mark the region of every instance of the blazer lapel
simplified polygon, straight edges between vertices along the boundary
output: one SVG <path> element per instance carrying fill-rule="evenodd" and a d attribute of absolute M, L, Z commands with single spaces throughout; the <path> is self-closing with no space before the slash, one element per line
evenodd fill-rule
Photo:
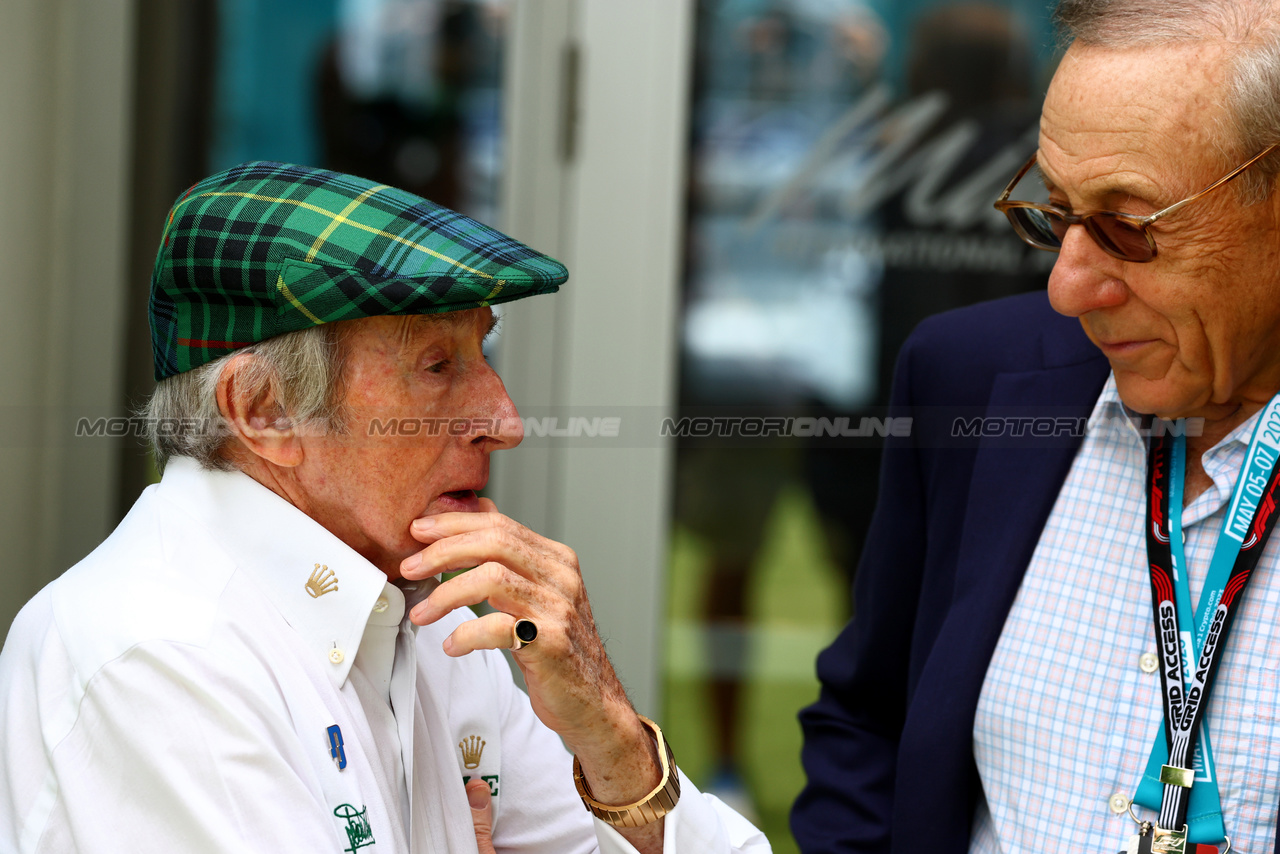
<path fill-rule="evenodd" d="M 1110 369 L 1100 353 L 1097 358 L 1060 368 L 997 375 L 986 417 L 1002 419 L 1002 435 L 984 438 L 978 448 L 965 509 L 965 531 L 958 551 L 954 599 L 921 677 L 906 729 L 902 743 L 924 744 L 930 755 L 899 762 L 900 790 L 927 793 L 912 809 L 928 805 L 929 822 L 895 821 L 898 831 L 920 836 L 897 850 L 937 850 L 941 840 L 956 840 L 955 854 L 966 852 L 978 786 L 972 753 L 974 717 L 986 670 L 1028 563 L 1083 437 L 1084 426 Z"/>

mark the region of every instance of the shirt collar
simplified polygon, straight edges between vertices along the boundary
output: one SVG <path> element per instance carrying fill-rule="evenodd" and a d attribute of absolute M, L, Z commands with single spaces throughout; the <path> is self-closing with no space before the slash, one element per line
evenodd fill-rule
<path fill-rule="evenodd" d="M 1130 412 L 1124 405 L 1119 395 L 1113 372 L 1109 374 L 1088 421 L 1088 429 L 1090 433 L 1106 430 L 1126 432 L 1135 437 L 1140 437 L 1135 421 L 1140 421 L 1140 417 Z"/>
<path fill-rule="evenodd" d="M 1119 395 L 1114 373 L 1110 373 L 1088 420 L 1089 431 L 1121 428 L 1145 444 L 1145 433 L 1139 431 L 1144 417 L 1127 409 Z M 1265 409 L 1264 407 L 1234 429 L 1204 454 L 1204 462 L 1229 453 L 1235 446 L 1248 444 L 1258 420 Z"/>
<path fill-rule="evenodd" d="M 1219 442 L 1202 455 L 1201 464 L 1205 472 L 1214 482 L 1218 504 L 1225 504 L 1234 492 L 1241 469 L 1245 461 L 1247 448 L 1255 429 L 1265 410 L 1265 406 L 1240 424 Z"/>
<path fill-rule="evenodd" d="M 175 457 L 167 463 L 157 496 L 180 507 L 205 526 L 236 563 L 239 570 L 248 574 L 317 658 L 321 658 L 335 687 L 342 687 L 354 662 L 370 616 L 398 621 L 404 613 L 404 596 L 387 582 L 385 574 L 353 549 L 292 504 L 242 472 L 208 471 L 190 458 Z M 382 599 L 387 602 L 382 611 L 374 611 Z"/>

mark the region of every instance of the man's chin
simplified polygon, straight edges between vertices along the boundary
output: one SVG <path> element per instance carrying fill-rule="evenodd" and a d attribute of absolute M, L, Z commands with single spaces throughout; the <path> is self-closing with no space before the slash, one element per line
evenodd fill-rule
<path fill-rule="evenodd" d="M 1131 372 L 1115 370 L 1117 390 L 1124 405 L 1132 412 L 1144 415 L 1151 415 L 1171 421 L 1182 418 L 1201 417 L 1212 417 L 1205 409 L 1215 409 L 1212 405 L 1205 407 L 1205 395 L 1183 386 L 1178 386 L 1164 379 L 1150 380 Z"/>

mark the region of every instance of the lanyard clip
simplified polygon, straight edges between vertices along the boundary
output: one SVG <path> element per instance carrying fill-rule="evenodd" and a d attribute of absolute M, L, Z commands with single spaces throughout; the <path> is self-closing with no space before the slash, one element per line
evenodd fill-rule
<path fill-rule="evenodd" d="M 1153 829 L 1153 836 L 1151 846 L 1152 854 L 1186 854 L 1187 836 L 1187 826 L 1185 825 L 1179 830 L 1169 830 L 1156 825 Z"/>
<path fill-rule="evenodd" d="M 1171 785 L 1189 789 L 1194 785 L 1195 774 L 1192 769 L 1179 767 L 1166 764 L 1161 767 L 1160 782 L 1165 785 Z"/>

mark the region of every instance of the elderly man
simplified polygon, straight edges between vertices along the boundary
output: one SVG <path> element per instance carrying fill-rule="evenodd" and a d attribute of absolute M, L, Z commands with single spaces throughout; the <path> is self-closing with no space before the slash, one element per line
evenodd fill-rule
<path fill-rule="evenodd" d="M 158 387 L 148 409 L 164 474 L 100 548 L 37 595 L 16 618 L 0 659 L 0 849 L 7 851 L 338 852 L 767 852 L 770 846 L 753 827 L 682 777 L 657 725 L 635 714 L 597 636 L 574 552 L 519 525 L 475 493 L 486 484 L 490 452 L 520 443 L 521 421 L 482 348 L 495 323 L 490 304 L 555 291 L 568 276 L 561 264 L 458 214 L 400 191 L 345 175 L 276 163 L 249 163 L 204 180 L 174 203 L 158 254 L 150 305 Z M 527 697 L 514 686 L 500 649 L 511 648 L 529 686 Z M 463 607 L 488 601 L 493 610 L 479 618 Z M 471 567 L 440 585 L 434 576 Z"/>
<path fill-rule="evenodd" d="M 900 356 L 893 405 L 915 419 L 913 438 L 889 442 L 877 509 L 856 588 L 857 618 L 818 660 L 823 695 L 802 715 L 808 783 L 793 812 L 792 826 L 804 852 L 1191 851 L 1274 851 L 1280 793 L 1280 584 L 1277 544 L 1267 540 L 1278 503 L 1275 461 L 1280 454 L 1280 197 L 1274 188 L 1280 138 L 1280 9 L 1256 0 L 1063 0 L 1058 17 L 1073 39 L 1045 97 L 1034 173 L 1020 172 L 997 203 L 1031 245 L 1059 252 L 1047 293 L 962 310 L 923 323 Z M 1023 202 L 1038 179 L 1048 188 L 1049 204 Z"/>

